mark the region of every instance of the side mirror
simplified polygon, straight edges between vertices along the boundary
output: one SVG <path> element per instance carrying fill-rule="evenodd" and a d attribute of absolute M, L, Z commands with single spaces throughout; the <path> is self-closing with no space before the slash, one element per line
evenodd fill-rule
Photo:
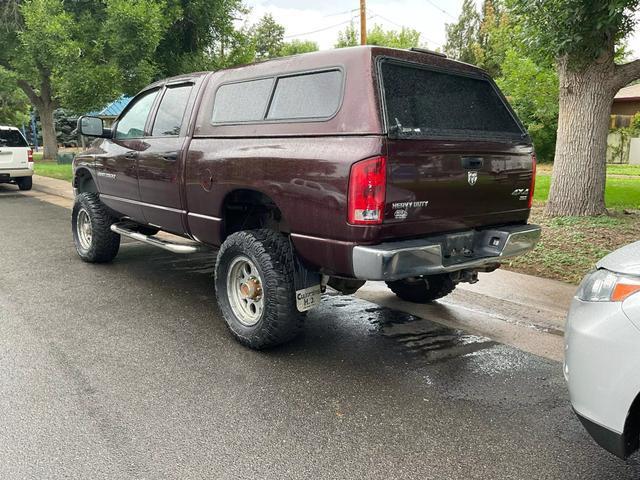
<path fill-rule="evenodd" d="M 82 135 L 91 137 L 111 138 L 111 131 L 104 128 L 104 124 L 102 119 L 97 117 L 85 116 L 81 116 L 78 120 L 78 132 Z"/>

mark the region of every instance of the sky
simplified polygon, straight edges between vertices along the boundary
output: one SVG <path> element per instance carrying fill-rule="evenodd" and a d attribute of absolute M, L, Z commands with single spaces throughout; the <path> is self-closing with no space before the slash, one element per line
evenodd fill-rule
<path fill-rule="evenodd" d="M 285 27 L 285 39 L 311 40 L 317 42 L 321 50 L 333 47 L 339 31 L 345 28 L 352 18 L 359 25 L 359 0 L 321 0 L 313 2 L 301 0 L 245 0 L 246 5 L 252 8 L 249 18 L 250 23 L 255 23 L 266 13 L 271 13 L 277 22 Z M 445 23 L 454 23 L 460 13 L 463 0 L 367 0 L 368 26 L 379 24 L 386 29 L 397 29 L 404 26 L 418 30 L 421 34 L 421 40 L 428 48 L 435 49 L 445 44 Z M 629 40 L 629 45 L 633 58 L 640 58 L 640 27 Z M 483 0 L 476 0 L 476 5 L 480 6 Z"/>

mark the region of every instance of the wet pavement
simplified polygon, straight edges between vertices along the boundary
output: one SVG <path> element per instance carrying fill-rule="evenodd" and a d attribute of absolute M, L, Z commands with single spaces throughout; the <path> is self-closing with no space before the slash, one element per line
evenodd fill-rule
<path fill-rule="evenodd" d="M 353 297 L 326 295 L 321 306 L 307 315 L 304 334 L 286 347 L 258 353 L 238 345 L 226 330 L 215 304 L 211 278 L 213 254 L 179 257 L 137 243 L 125 243 L 113 265 L 90 265 L 80 262 L 72 247 L 68 210 L 0 186 L 0 242 L 3 258 L 0 285 L 0 478 L 73 478 L 362 479 L 416 478 L 479 479 L 627 479 L 640 477 L 639 456 L 623 462 L 601 450 L 589 439 L 569 407 L 560 363 L 499 343 L 495 338 L 436 322 L 444 304 L 419 317 Z"/>

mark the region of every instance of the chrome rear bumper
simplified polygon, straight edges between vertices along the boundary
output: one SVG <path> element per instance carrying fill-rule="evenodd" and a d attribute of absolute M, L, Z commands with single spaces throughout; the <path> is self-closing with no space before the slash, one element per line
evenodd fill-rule
<path fill-rule="evenodd" d="M 371 246 L 355 246 L 352 253 L 353 269 L 356 278 L 366 280 L 380 280 L 391 281 L 405 278 L 479 268 L 500 263 L 504 259 L 521 255 L 533 249 L 540 238 L 541 230 L 538 225 L 519 225 L 483 230 L 475 230 L 420 239 L 385 243 Z"/>

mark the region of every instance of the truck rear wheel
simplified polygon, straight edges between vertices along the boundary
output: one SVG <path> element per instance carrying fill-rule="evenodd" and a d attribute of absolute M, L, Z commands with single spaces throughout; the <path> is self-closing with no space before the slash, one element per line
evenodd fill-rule
<path fill-rule="evenodd" d="M 91 263 L 102 263 L 111 261 L 117 254 L 120 246 L 120 236 L 110 230 L 110 226 L 116 221 L 100 201 L 98 195 L 93 193 L 82 193 L 76 196 L 72 214 L 72 225 L 73 237 L 77 252 L 83 261 Z"/>
<path fill-rule="evenodd" d="M 215 283 L 217 300 L 228 328 L 240 343 L 254 349 L 262 349 L 282 344 L 294 338 L 300 330 L 302 323 L 302 317 L 296 307 L 293 266 L 293 254 L 290 244 L 284 236 L 277 232 L 265 229 L 237 232 L 228 237 L 218 253 L 215 270 Z"/>
<path fill-rule="evenodd" d="M 15 180 L 18 186 L 21 191 L 27 191 L 32 189 L 32 177 L 29 176 L 25 177 L 19 177 Z"/>
<path fill-rule="evenodd" d="M 406 279 L 390 282 L 386 282 L 389 288 L 400 298 L 404 300 L 416 303 L 427 303 L 443 297 L 452 292 L 455 288 L 455 284 L 449 274 L 440 274 Z"/>

